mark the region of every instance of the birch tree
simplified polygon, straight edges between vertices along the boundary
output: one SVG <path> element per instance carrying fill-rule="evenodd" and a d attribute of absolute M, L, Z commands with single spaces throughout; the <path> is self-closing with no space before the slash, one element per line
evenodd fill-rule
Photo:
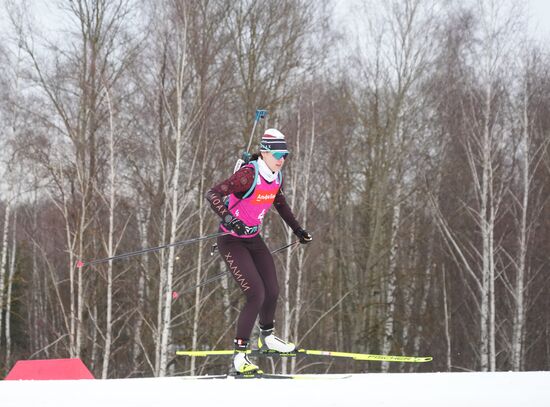
<path fill-rule="evenodd" d="M 167 197 L 164 222 L 166 222 L 169 243 L 174 243 L 180 235 L 184 212 L 191 203 L 191 197 L 188 193 L 197 187 L 193 183 L 198 161 L 198 152 L 197 143 L 192 143 L 192 135 L 198 128 L 207 108 L 209 99 L 205 101 L 199 98 L 199 93 L 193 80 L 194 70 L 190 60 L 190 45 L 192 5 L 172 2 L 168 16 L 172 24 L 164 34 L 164 44 L 168 63 L 166 73 L 169 77 L 171 83 L 162 89 L 162 99 L 168 122 L 168 133 L 171 137 L 168 149 L 170 156 L 169 167 L 165 168 L 168 172 L 164 174 L 164 192 Z M 156 374 L 160 376 L 166 375 L 172 335 L 172 312 L 174 273 L 175 247 L 171 246 L 161 270 L 159 291 L 157 352 L 155 367 Z M 169 33 L 174 35 L 176 41 L 172 42 Z M 181 179 L 181 173 L 185 170 L 185 178 Z"/>
<path fill-rule="evenodd" d="M 434 30 L 433 6 L 430 2 L 406 1 L 387 3 L 378 15 L 374 14 L 366 20 L 370 29 L 369 39 L 363 46 L 363 58 L 360 64 L 361 74 L 365 84 L 363 100 L 359 102 L 360 119 L 367 134 L 366 143 L 371 149 L 365 151 L 369 165 L 365 172 L 367 183 L 365 187 L 366 199 L 370 202 L 371 212 L 364 215 L 369 221 L 368 252 L 365 269 L 372 273 L 376 270 L 380 270 L 378 277 L 370 275 L 378 281 L 375 290 L 381 292 L 381 300 L 385 305 L 380 311 L 382 325 L 381 348 L 382 353 L 389 353 L 393 344 L 398 264 L 400 250 L 399 235 L 402 219 L 402 204 L 408 188 L 403 179 L 412 142 L 419 134 L 416 116 L 421 108 L 415 89 L 429 69 L 430 57 L 428 42 L 434 40 L 430 30 Z M 375 323 L 375 313 L 363 321 L 362 331 L 367 332 L 369 324 Z M 381 250 L 387 253 L 381 267 L 377 265 Z M 382 371 L 388 371 L 389 363 L 382 363 Z"/>
<path fill-rule="evenodd" d="M 495 228 L 497 223 L 502 216 L 503 204 L 510 178 L 509 169 L 503 160 L 510 142 L 510 128 L 506 126 L 503 116 L 506 106 L 502 84 L 504 82 L 506 62 L 513 49 L 513 42 L 508 41 L 515 28 L 514 13 L 491 1 L 481 1 L 476 4 L 475 15 L 480 18 L 475 40 L 468 49 L 473 59 L 481 62 L 464 78 L 465 88 L 461 101 L 461 108 L 466 130 L 462 143 L 471 184 L 471 190 L 474 198 L 463 203 L 464 216 L 472 221 L 479 238 L 466 234 L 462 235 L 451 226 L 452 221 L 443 219 L 441 211 L 436 212 L 442 232 L 456 264 L 474 282 L 471 294 L 475 300 L 479 331 L 479 351 L 480 370 L 485 371 L 496 369 L 496 321 L 495 282 L 501 271 L 496 269 L 502 262 L 499 254 L 502 250 L 500 239 L 496 234 Z"/>
<path fill-rule="evenodd" d="M 107 258 L 113 257 L 116 249 L 114 241 L 115 227 L 115 218 L 116 198 L 115 200 L 116 184 L 115 139 L 113 120 L 113 114 L 109 89 L 105 89 L 107 103 L 109 114 L 109 179 L 108 206 L 109 222 L 106 249 Z M 113 261 L 109 260 L 107 267 L 106 319 L 105 338 L 103 355 L 102 374 L 101 373 L 102 380 L 108 378 L 110 357 L 113 338 Z"/>
<path fill-rule="evenodd" d="M 15 154 L 8 144 L 14 142 L 19 130 L 19 120 L 20 112 L 19 108 L 20 100 L 20 90 L 22 70 L 22 57 L 20 48 L 16 48 L 16 52 L 8 52 L 8 50 L 0 49 L 0 54 L 8 61 L 13 61 L 13 67 L 7 67 L 5 72 L 6 82 L 2 84 L 7 90 L 4 95 L 9 104 L 6 110 L 6 124 L 2 130 L 1 137 L 3 142 L 1 148 L 5 157 L 0 156 L 0 160 L 5 161 L 6 170 L 2 178 L 8 182 L 7 187 L 3 228 L 2 239 L 2 246 L 0 258 L 0 343 L 2 340 L 2 333 L 4 309 L 4 299 L 6 284 L 7 281 L 8 291 L 11 291 L 12 267 L 7 268 L 8 250 L 8 238 L 10 217 L 10 213 L 16 197 L 15 191 L 14 168 L 16 164 L 15 157 L 9 158 L 8 154 Z M 10 292 L 6 300 L 6 334 L 9 334 L 9 314 Z M 15 22 L 20 23 L 23 18 L 21 13 L 11 13 L 10 18 Z M 9 352 L 10 338 L 6 337 L 8 352 L 6 359 L 9 365 Z M 17 31 L 16 36 L 17 40 L 22 40 L 23 32 Z M 14 215 L 14 238 L 15 240 L 16 220 L 16 215 Z M 13 250 L 15 250 L 15 243 L 13 243 Z"/>
<path fill-rule="evenodd" d="M 109 83 L 116 81 L 118 70 L 112 69 L 111 60 L 115 38 L 125 13 L 125 1 L 107 4 L 100 0 L 81 1 L 70 3 L 66 11 L 68 16 L 73 18 L 78 25 L 79 32 L 71 37 L 73 48 L 65 54 L 54 47 L 43 49 L 27 36 L 22 46 L 33 67 L 34 79 L 41 90 L 46 104 L 51 110 L 51 116 L 44 121 L 57 131 L 56 143 L 52 143 L 55 153 L 44 157 L 43 166 L 49 170 L 58 188 L 51 196 L 65 219 L 67 245 L 71 312 L 69 353 L 73 357 L 79 357 L 83 343 L 85 295 L 84 273 L 76 273 L 76 260 L 85 258 L 88 251 L 88 232 L 96 202 L 94 197 L 98 171 L 98 150 L 100 143 L 99 131 L 102 122 L 100 80 L 102 76 Z M 47 65 L 46 58 L 42 56 L 47 50 L 56 56 L 54 69 Z M 62 172 L 71 173 L 71 180 L 64 177 Z M 77 72 L 70 73 L 74 67 Z"/>
<path fill-rule="evenodd" d="M 182 139 L 188 135 L 185 122 L 183 101 L 182 96 L 185 84 L 185 73 L 187 61 L 187 11 L 183 9 L 182 22 L 176 28 L 177 43 L 174 57 L 175 67 L 174 77 L 175 83 L 175 105 L 172 111 L 167 107 L 173 139 L 174 157 L 171 179 L 171 185 L 166 185 L 166 193 L 171 199 L 168 213 L 171 219 L 169 226 L 169 244 L 175 243 L 177 236 L 177 228 L 180 217 L 180 198 L 179 194 L 182 153 Z M 172 328 L 171 324 L 172 320 L 172 297 L 173 289 L 172 285 L 175 256 L 175 247 L 171 246 L 162 272 L 164 276 L 159 299 L 159 305 L 161 312 L 161 318 L 159 326 L 160 341 L 157 369 L 158 376 L 165 376 L 168 358 L 168 347 L 171 336 Z"/>
<path fill-rule="evenodd" d="M 315 14 L 316 10 L 322 10 L 324 2 L 275 0 L 267 2 L 240 1 L 230 11 L 229 20 L 232 41 L 231 46 L 235 53 L 235 73 L 237 85 L 234 90 L 239 103 L 236 107 L 238 120 L 237 126 L 242 129 L 242 140 L 245 146 L 252 129 L 254 113 L 257 108 L 268 109 L 274 117 L 278 107 L 291 100 L 295 95 L 292 86 L 294 75 L 309 69 L 316 59 L 303 58 L 307 44 L 305 36 L 314 30 L 316 23 L 322 24 L 323 20 Z"/>
<path fill-rule="evenodd" d="M 536 101 L 543 83 L 546 78 L 540 71 L 541 61 L 537 51 L 531 51 L 527 45 L 526 50 L 517 70 L 519 76 L 517 96 L 514 105 L 516 127 L 519 138 L 516 152 L 518 163 L 517 187 L 510 188 L 513 202 L 513 211 L 517 232 L 517 244 L 514 252 L 508 254 L 512 263 L 514 272 L 510 278 L 506 273 L 503 277 L 506 287 L 511 295 L 511 305 L 512 316 L 510 350 L 511 367 L 515 371 L 523 370 L 525 365 L 526 339 L 526 324 L 527 310 L 533 306 L 533 302 L 529 294 L 532 290 L 532 283 L 539 272 L 532 264 L 531 255 L 538 214 L 542 213 L 544 205 L 541 201 L 541 194 L 536 187 L 536 174 L 540 172 L 540 167 L 543 163 L 544 153 L 548 148 L 550 141 L 544 137 L 540 137 L 540 130 L 534 124 L 539 114 Z"/>
<path fill-rule="evenodd" d="M 10 219 L 11 203 L 11 198 L 7 203 L 4 214 L 4 219 L 2 232 L 2 248 L 0 260 L 0 328 L 0 333 L 3 332 L 3 321 L 5 298 L 5 294 L 7 269 L 6 267 L 8 256 L 8 240 Z"/>
<path fill-rule="evenodd" d="M 138 372 L 139 363 L 139 357 L 143 350 L 142 332 L 145 315 L 145 302 L 147 298 L 148 288 L 148 281 L 150 280 L 149 261 L 149 255 L 145 253 L 140 260 L 139 276 L 137 286 L 137 303 L 135 327 L 133 335 L 132 364 L 132 372 Z M 150 218 L 150 208 L 148 211 L 144 206 L 140 194 L 138 194 L 136 220 L 138 224 L 138 231 L 141 247 L 150 247 L 148 233 Z"/>
<path fill-rule="evenodd" d="M 308 228 L 308 208 L 313 156 L 313 149 L 315 141 L 315 110 L 313 101 L 304 114 L 311 115 L 311 127 L 307 128 L 302 122 L 300 111 L 298 114 L 297 127 L 293 149 L 294 164 L 290 172 L 291 176 L 285 178 L 287 197 L 287 202 L 294 210 L 296 216 L 303 228 Z M 299 338 L 300 315 L 302 304 L 302 298 L 304 266 L 304 248 L 299 248 L 297 260 L 293 261 L 296 256 L 292 243 L 295 238 L 294 233 L 287 228 L 285 235 L 285 244 L 290 247 L 284 254 L 283 281 L 283 297 L 282 336 L 298 342 Z M 287 359 L 281 362 L 282 373 L 287 373 Z M 295 360 L 292 360 L 291 371 L 296 367 Z M 291 276 L 292 283 L 296 287 L 291 287 Z"/>
<path fill-rule="evenodd" d="M 496 322 L 495 285 L 498 244 L 495 235 L 495 227 L 501 207 L 507 181 L 505 173 L 499 171 L 499 160 L 503 146 L 502 137 L 507 130 L 500 125 L 499 120 L 503 107 L 499 102 L 499 90 L 497 80 L 505 66 L 505 62 L 511 50 L 505 46 L 506 37 L 514 28 L 514 17 L 511 11 L 503 15 L 503 8 L 493 0 L 478 3 L 478 9 L 483 17 L 481 24 L 480 61 L 480 93 L 471 91 L 470 95 L 477 99 L 481 112 L 481 117 L 474 117 L 472 132 L 473 137 L 466 142 L 466 151 L 477 200 L 476 208 L 471 209 L 479 229 L 482 244 L 479 253 L 481 261 L 479 282 L 480 344 L 480 367 L 482 371 L 496 371 Z M 473 117 L 470 113 L 466 117 Z"/>
<path fill-rule="evenodd" d="M 10 259 L 7 283 L 6 306 L 6 321 L 5 328 L 6 350 L 6 354 L 5 358 L 6 362 L 6 366 L 11 366 L 12 339 L 11 328 L 11 316 L 12 296 L 16 266 L 17 244 L 17 210 L 13 216 L 13 223 L 12 238 L 10 254 Z"/>

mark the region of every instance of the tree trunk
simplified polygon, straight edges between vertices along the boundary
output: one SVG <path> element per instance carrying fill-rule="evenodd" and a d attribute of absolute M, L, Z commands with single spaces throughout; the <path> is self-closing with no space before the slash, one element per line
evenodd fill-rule
<path fill-rule="evenodd" d="M 282 336 L 285 340 L 289 340 L 291 329 L 292 310 L 291 301 L 291 289 L 290 284 L 292 264 L 292 250 L 288 249 L 285 253 L 283 291 L 283 313 Z M 297 190 L 297 183 L 299 170 L 296 167 L 291 180 L 286 180 L 285 185 L 289 187 L 288 189 L 289 204 L 291 208 L 295 208 L 294 204 L 296 200 Z M 300 157 L 300 115 L 298 115 L 298 130 L 296 136 L 296 156 Z M 281 362 L 281 372 L 286 375 L 287 372 L 288 361 L 285 357 Z M 286 230 L 286 235 L 285 244 L 288 245 L 292 242 L 293 235 L 291 230 Z"/>
<path fill-rule="evenodd" d="M 519 241 L 518 256 L 516 274 L 513 290 L 514 307 L 512 331 L 511 356 L 512 371 L 520 371 L 522 367 L 523 355 L 523 344 L 525 325 L 525 308 L 524 304 L 525 298 L 525 283 L 527 271 L 528 226 L 528 222 L 527 218 L 529 207 L 529 196 L 531 184 L 530 179 L 530 165 L 531 159 L 530 155 L 529 130 L 528 99 L 529 91 L 528 86 L 524 86 L 524 94 L 522 122 L 521 144 L 522 154 L 521 158 L 522 164 L 522 196 L 520 208 L 521 217 L 519 228 Z"/>
<path fill-rule="evenodd" d="M 169 342 L 171 335 L 171 320 L 173 283 L 173 279 L 175 255 L 175 247 L 170 245 L 166 267 L 165 278 L 161 301 L 163 305 L 162 322 L 160 334 L 161 343 L 160 344 L 160 361 L 158 375 L 161 377 L 165 376 L 167 367 Z M 177 233 L 179 205 L 179 178 L 181 162 L 181 133 L 176 137 L 174 171 L 171 190 L 172 196 L 172 200 L 170 208 L 171 223 L 170 228 L 170 238 L 169 243 L 172 244 L 177 241 Z M 180 125 L 178 131 L 182 132 Z"/>
<path fill-rule="evenodd" d="M 422 278 L 423 282 L 422 294 L 417 314 L 421 317 L 425 315 L 428 308 L 428 300 L 430 293 L 430 289 L 432 282 L 432 276 L 434 272 L 433 257 L 436 229 L 433 224 L 430 227 L 430 234 L 428 240 L 428 249 L 426 259 L 426 264 Z M 418 324 L 417 323 L 416 332 L 413 342 L 413 349 L 412 354 L 414 355 L 419 354 L 421 342 L 424 337 L 424 328 L 423 321 L 421 318 Z M 410 366 L 411 371 L 416 367 Z M 445 294 L 445 301 L 446 299 L 446 292 Z"/>
<path fill-rule="evenodd" d="M 4 223 L 3 235 L 2 242 L 2 249 L 0 261 L 0 343 L 2 342 L 1 333 L 3 330 L 4 301 L 5 286 L 6 280 L 6 266 L 8 251 L 8 237 L 10 214 L 11 204 L 9 199 L 5 210 Z"/>
<path fill-rule="evenodd" d="M 165 298 L 164 294 L 165 290 L 167 275 L 167 257 L 164 249 L 162 250 L 159 256 L 159 279 L 157 313 L 157 326 L 154 337 L 155 345 L 155 375 L 158 376 L 161 369 L 161 350 L 162 342 L 163 320 L 163 313 Z M 168 225 L 168 210 L 169 204 L 167 199 L 163 207 L 163 212 L 161 224 L 161 235 L 160 237 L 162 242 L 166 241 L 166 237 Z"/>
<path fill-rule="evenodd" d="M 9 273 L 8 280 L 6 302 L 6 323 L 5 327 L 6 351 L 6 366 L 11 366 L 11 350 L 12 346 L 11 339 L 11 312 L 12 292 L 14 276 L 15 274 L 17 239 L 16 232 L 17 234 L 17 212 L 15 209 L 14 213 L 12 237 L 12 247 L 10 259 Z"/>
<path fill-rule="evenodd" d="M 480 315 L 480 343 L 481 371 L 494 371 L 494 287 L 493 230 L 494 226 L 493 213 L 493 203 L 491 191 L 492 176 L 491 147 L 491 133 L 489 119 L 491 105 L 492 85 L 487 83 L 484 96 L 483 126 L 481 159 L 482 175 L 480 193 L 480 204 L 479 220 L 482 243 L 482 285 Z"/>
<path fill-rule="evenodd" d="M 451 321 L 451 314 L 449 313 L 446 278 L 446 273 L 445 264 L 442 267 L 442 282 L 444 317 L 444 328 L 446 343 L 446 361 L 447 371 L 450 372 L 452 371 L 452 346 L 450 329 Z"/>
<path fill-rule="evenodd" d="M 311 166 L 313 161 L 313 157 L 316 133 L 315 110 L 315 102 L 312 100 L 311 109 L 312 114 L 311 131 L 311 135 L 309 143 L 309 148 L 306 152 L 306 157 L 304 162 L 307 163 L 301 176 L 305 177 L 302 192 L 301 206 L 298 212 L 302 218 L 301 220 L 303 227 L 307 229 L 308 221 L 308 213 L 311 172 Z M 304 276 L 306 251 L 302 249 L 298 251 L 296 270 L 297 276 L 295 292 L 294 330 L 292 340 L 299 344 L 299 333 L 301 313 L 302 303 L 302 292 Z M 294 373 L 296 368 L 296 358 L 291 359 L 291 372 Z"/>
<path fill-rule="evenodd" d="M 194 312 L 193 318 L 192 341 L 191 349 L 197 349 L 198 342 L 200 313 L 201 313 L 201 287 L 196 287 L 195 291 Z M 204 236 L 204 206 L 202 197 L 204 196 L 204 175 L 201 178 L 198 196 L 199 198 L 198 206 L 199 220 L 199 236 Z M 197 285 L 202 281 L 203 245 L 199 243 L 197 250 L 197 269 L 195 279 Z M 191 375 L 195 375 L 196 357 L 191 357 Z M 200 172 L 204 174 L 204 169 Z M 202 161 L 206 163 L 206 160 Z"/>
<path fill-rule="evenodd" d="M 107 250 L 107 257 L 114 256 L 115 249 L 113 245 L 115 206 L 115 148 L 112 110 L 108 88 L 106 90 L 106 97 L 109 109 L 110 128 L 109 135 L 109 149 L 110 153 L 109 164 L 110 168 L 109 189 L 109 224 Z M 103 358 L 102 375 L 102 379 L 107 379 L 108 377 L 112 343 L 113 317 L 113 262 L 112 260 L 107 263 L 107 285 L 106 302 L 107 306 L 106 313 L 106 321 L 105 340 Z"/>
<path fill-rule="evenodd" d="M 142 345 L 142 329 L 145 315 L 146 286 L 149 279 L 149 256 L 145 252 L 141 258 L 141 267 L 137 287 L 137 305 L 133 335 L 132 362 L 132 371 L 135 372 L 138 370 L 139 362 L 139 357 L 141 353 Z M 138 195 L 137 202 L 138 206 L 136 212 L 140 242 L 142 247 L 149 247 L 148 231 L 148 227 L 150 212 L 144 214 L 143 202 Z"/>
<path fill-rule="evenodd" d="M 174 163 L 171 189 L 167 192 L 171 193 L 170 215 L 171 222 L 170 227 L 170 244 L 174 243 L 177 239 L 178 235 L 178 225 L 180 214 L 179 184 L 182 161 L 182 141 L 184 134 L 183 118 L 184 108 L 182 99 L 184 74 L 187 56 L 186 51 L 187 39 L 185 31 L 179 36 L 177 69 L 176 86 L 176 95 L 177 95 L 175 111 L 172 124 L 175 138 L 174 141 Z M 162 377 L 166 375 L 169 346 L 172 328 L 171 323 L 174 263 L 175 259 L 175 246 L 170 246 L 167 260 L 164 286 L 162 290 L 163 315 L 162 315 L 160 355 L 160 364 L 158 374 Z"/>
<path fill-rule="evenodd" d="M 397 256 L 399 248 L 398 237 L 398 233 L 401 220 L 401 181 L 396 179 L 396 189 L 394 197 L 394 205 L 392 223 L 392 229 L 390 243 L 390 258 L 389 267 L 385 281 L 385 291 L 386 313 L 384 327 L 384 332 L 382 340 L 382 354 L 389 354 L 392 348 L 394 333 L 394 328 L 395 296 L 397 276 Z M 381 368 L 382 372 L 387 372 L 390 366 L 389 362 L 382 362 Z"/>

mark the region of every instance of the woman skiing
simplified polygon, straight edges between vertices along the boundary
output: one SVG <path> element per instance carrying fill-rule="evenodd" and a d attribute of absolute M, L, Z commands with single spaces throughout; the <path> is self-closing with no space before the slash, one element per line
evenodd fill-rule
<path fill-rule="evenodd" d="M 256 319 L 259 314 L 260 333 L 258 344 L 260 351 L 286 353 L 294 351 L 296 347 L 293 343 L 287 342 L 273 335 L 274 319 L 279 291 L 275 265 L 271 254 L 260 234 L 260 228 L 264 217 L 273 204 L 281 217 L 299 238 L 301 243 L 308 243 L 312 241 L 312 235 L 301 228 L 287 203 L 282 191 L 282 177 L 281 170 L 289 153 L 287 147 L 284 135 L 276 129 L 269 129 L 264 132 L 260 146 L 260 153 L 253 156 L 250 163 L 242 167 L 229 178 L 210 189 L 206 196 L 213 209 L 221 218 L 220 230 L 231 233 L 217 238 L 218 248 L 231 273 L 246 297 L 246 302 L 239 315 L 234 343 L 233 365 L 237 373 L 255 373 L 259 368 L 248 359 L 246 352 L 249 346 L 250 336 Z M 230 196 L 228 206 L 223 203 L 226 196 Z"/>

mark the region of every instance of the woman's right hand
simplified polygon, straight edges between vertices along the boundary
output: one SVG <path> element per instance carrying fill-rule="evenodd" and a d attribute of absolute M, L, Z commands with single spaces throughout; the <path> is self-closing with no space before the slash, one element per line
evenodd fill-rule
<path fill-rule="evenodd" d="M 247 225 L 246 225 L 239 219 L 231 215 L 226 215 L 223 223 L 226 228 L 233 231 L 238 235 L 240 236 L 245 234 L 247 230 Z"/>

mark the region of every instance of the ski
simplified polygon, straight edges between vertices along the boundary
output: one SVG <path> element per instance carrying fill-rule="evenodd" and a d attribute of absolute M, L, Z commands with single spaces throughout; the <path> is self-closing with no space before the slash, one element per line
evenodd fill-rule
<path fill-rule="evenodd" d="M 259 372 L 247 374 L 232 374 L 234 373 L 227 374 L 181 377 L 185 380 L 205 380 L 228 379 L 235 379 L 239 380 L 248 379 L 276 379 L 299 380 L 311 380 L 342 379 L 346 379 L 352 377 L 351 373 L 342 375 L 336 374 L 275 374 Z"/>
<path fill-rule="evenodd" d="M 257 372 L 258 373 L 246 374 L 232 374 L 214 375 L 210 375 L 196 378 L 200 380 L 209 379 L 235 379 L 239 380 L 254 379 L 293 379 L 297 378 L 292 375 L 273 374 L 269 374 Z"/>
<path fill-rule="evenodd" d="M 434 359 L 429 356 L 412 356 L 390 355 L 383 355 L 359 353 L 353 353 L 333 351 L 303 349 L 299 349 L 291 353 L 265 352 L 255 349 L 246 351 L 250 356 L 289 357 L 318 356 L 323 356 L 344 358 L 348 358 L 356 360 L 369 361 L 420 363 L 429 362 Z M 233 355 L 234 350 L 208 350 L 204 351 L 198 350 L 178 350 L 175 354 L 180 356 L 199 357 Z"/>

